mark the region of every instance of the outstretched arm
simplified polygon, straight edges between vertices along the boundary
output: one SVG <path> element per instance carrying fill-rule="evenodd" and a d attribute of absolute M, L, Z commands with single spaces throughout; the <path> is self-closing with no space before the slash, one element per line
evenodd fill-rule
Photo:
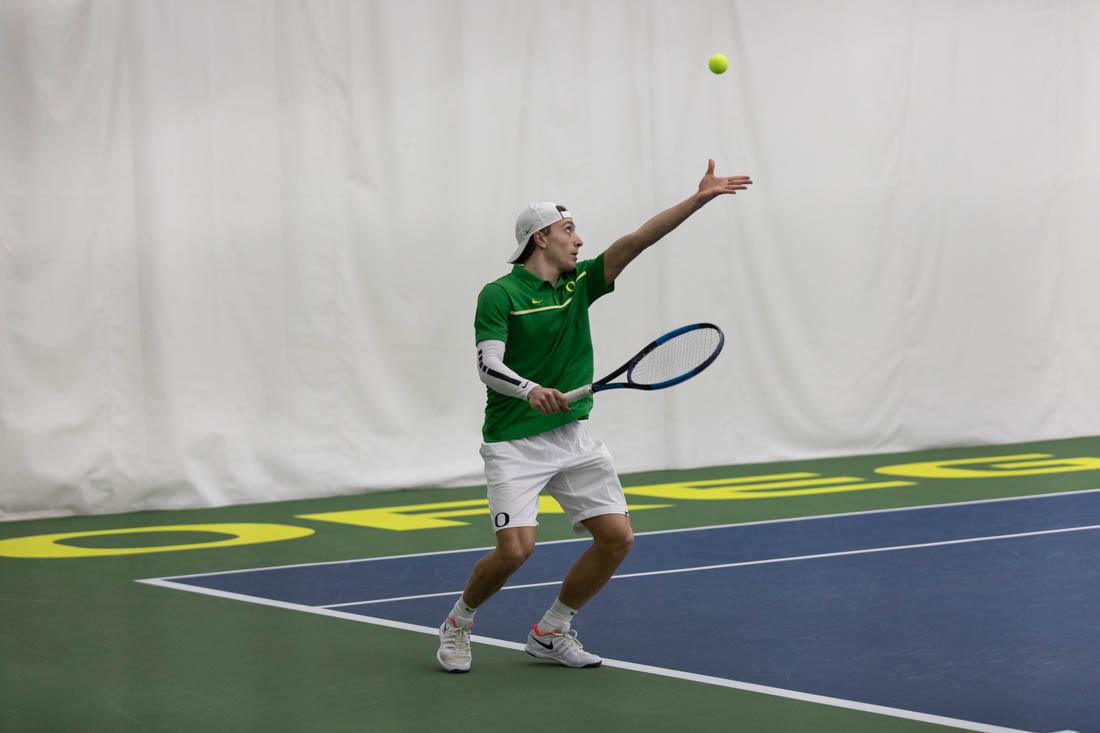
<path fill-rule="evenodd" d="M 700 182 L 697 192 L 678 204 L 655 215 L 635 231 L 616 240 L 604 253 L 604 271 L 606 284 L 613 282 L 626 266 L 643 251 L 661 239 L 711 200 L 721 195 L 734 194 L 739 190 L 745 190 L 752 182 L 749 176 L 715 177 L 715 160 L 709 160 L 706 173 Z"/>

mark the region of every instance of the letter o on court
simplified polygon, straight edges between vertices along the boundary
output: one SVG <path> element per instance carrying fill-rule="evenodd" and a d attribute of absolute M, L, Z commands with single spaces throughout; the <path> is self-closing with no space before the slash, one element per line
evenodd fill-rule
<path fill-rule="evenodd" d="M 0 540 L 0 557 L 29 558 L 39 559 L 129 555 L 199 549 L 208 549 L 255 544 L 295 539 L 311 535 L 315 530 L 296 526 L 268 523 L 234 523 L 230 524 L 201 524 L 157 526 L 61 533 L 12 538 Z M 93 537 L 147 533 L 168 533 L 172 532 L 205 533 L 231 536 L 186 544 L 105 548 L 59 544 L 65 540 Z"/>
<path fill-rule="evenodd" d="M 504 527 L 510 522 L 510 517 L 508 513 L 500 512 L 494 516 L 494 523 L 495 527 L 500 528 Z"/>

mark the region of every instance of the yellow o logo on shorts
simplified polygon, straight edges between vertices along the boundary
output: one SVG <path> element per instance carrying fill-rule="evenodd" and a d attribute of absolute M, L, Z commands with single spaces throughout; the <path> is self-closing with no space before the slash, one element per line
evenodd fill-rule
<path fill-rule="evenodd" d="M 266 523 L 237 523 L 233 524 L 201 524 L 158 526 L 73 532 L 21 537 L 0 540 L 0 556 L 23 558 L 63 558 L 128 555 L 236 546 L 295 539 L 313 534 L 314 530 L 296 526 Z M 101 536 L 147 533 L 165 533 L 170 532 L 205 532 L 233 536 L 228 539 L 215 539 L 204 542 L 146 547 L 96 548 L 59 544 L 61 540 Z"/>

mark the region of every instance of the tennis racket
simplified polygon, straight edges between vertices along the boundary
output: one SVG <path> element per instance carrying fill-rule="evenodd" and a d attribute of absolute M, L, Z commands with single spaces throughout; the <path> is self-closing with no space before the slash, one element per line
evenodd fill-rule
<path fill-rule="evenodd" d="M 716 359 L 724 346 L 724 335 L 720 328 L 710 323 L 698 323 L 681 327 L 664 334 L 646 346 L 618 369 L 592 384 L 569 391 L 564 395 L 569 404 L 600 391 L 623 388 L 647 390 L 663 389 L 680 383 L 700 373 Z M 611 382 L 625 372 L 625 381 Z"/>

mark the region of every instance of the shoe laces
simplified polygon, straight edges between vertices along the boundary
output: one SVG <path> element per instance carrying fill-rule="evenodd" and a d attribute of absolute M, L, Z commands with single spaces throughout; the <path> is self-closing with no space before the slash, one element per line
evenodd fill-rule
<path fill-rule="evenodd" d="M 569 647 L 573 647 L 575 650 L 579 651 L 583 650 L 583 646 L 579 640 L 575 630 L 571 629 L 567 631 L 559 632 L 562 639 L 562 643 Z"/>
<path fill-rule="evenodd" d="M 443 635 L 442 645 L 446 651 L 464 653 L 469 651 L 470 647 L 470 631 L 472 627 L 466 627 L 454 625 L 447 621 L 447 630 Z"/>

